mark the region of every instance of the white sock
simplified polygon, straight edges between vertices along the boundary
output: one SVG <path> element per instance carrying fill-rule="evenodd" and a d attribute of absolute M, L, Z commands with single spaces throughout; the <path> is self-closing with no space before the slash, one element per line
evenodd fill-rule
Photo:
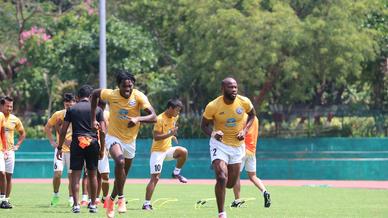
<path fill-rule="evenodd" d="M 151 205 L 151 201 L 149 201 L 145 200 L 144 203 L 144 205 Z"/>
<path fill-rule="evenodd" d="M 222 218 L 227 218 L 226 212 L 225 211 L 220 213 L 219 212 L 219 217 L 222 216 L 224 217 Z"/>
<path fill-rule="evenodd" d="M 5 199 L 5 195 L 0 195 L 0 201 L 4 201 Z"/>
<path fill-rule="evenodd" d="M 55 193 L 54 191 L 53 196 L 58 197 L 59 197 L 59 192 Z"/>
<path fill-rule="evenodd" d="M 82 201 L 88 201 L 89 198 L 88 195 L 82 195 Z"/>
<path fill-rule="evenodd" d="M 71 196 L 69 196 L 69 202 L 73 202 L 73 197 Z"/>
<path fill-rule="evenodd" d="M 241 202 L 241 199 L 235 199 L 234 202 Z"/>
<path fill-rule="evenodd" d="M 174 175 L 179 175 L 181 170 L 180 168 L 176 168 L 176 166 L 173 172 Z"/>

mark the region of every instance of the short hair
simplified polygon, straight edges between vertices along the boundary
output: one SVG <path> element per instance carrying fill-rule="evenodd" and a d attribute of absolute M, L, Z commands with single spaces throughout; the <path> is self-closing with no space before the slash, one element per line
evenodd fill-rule
<path fill-rule="evenodd" d="M 0 103 L 1 105 L 5 105 L 5 101 L 13 102 L 14 101 L 13 98 L 12 98 L 8 96 L 3 96 L 1 97 L 0 98 Z"/>
<path fill-rule="evenodd" d="M 131 80 L 135 85 L 136 80 L 133 74 L 129 71 L 121 70 L 123 71 L 119 71 L 117 72 L 116 81 L 118 86 L 120 85 L 122 81 L 129 80 Z"/>
<path fill-rule="evenodd" d="M 167 103 L 167 109 L 171 107 L 172 108 L 174 109 L 178 107 L 183 108 L 183 104 L 182 103 L 179 99 L 175 98 L 174 99 L 170 99 Z"/>
<path fill-rule="evenodd" d="M 63 102 L 66 102 L 75 101 L 75 97 L 73 93 L 64 93 L 63 98 Z"/>
<path fill-rule="evenodd" d="M 90 97 L 93 91 L 93 90 L 92 86 L 88 85 L 83 85 L 78 91 L 78 96 L 79 98 Z"/>

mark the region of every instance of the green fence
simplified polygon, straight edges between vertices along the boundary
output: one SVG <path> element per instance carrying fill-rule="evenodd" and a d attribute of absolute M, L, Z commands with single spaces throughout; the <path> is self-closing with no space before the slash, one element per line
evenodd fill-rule
<path fill-rule="evenodd" d="M 257 154 L 257 171 L 260 178 L 267 179 L 321 179 L 344 180 L 388 180 L 388 138 L 294 138 L 290 139 L 268 138 L 260 139 Z M 47 140 L 26 140 L 16 155 L 15 178 L 51 178 L 53 173 L 53 160 L 54 152 Z M 210 168 L 210 161 L 208 139 L 183 139 L 179 142 L 189 150 L 189 158 L 182 172 L 189 178 L 214 178 L 213 172 Z M 147 178 L 149 174 L 149 155 L 151 140 L 137 140 L 137 151 L 132 168 L 129 174 L 128 178 Z M 171 161 L 164 164 L 162 178 L 167 178 L 171 175 L 175 162 Z M 111 159 L 111 176 L 113 179 L 113 163 Z M 241 178 L 246 178 L 245 172 Z"/>

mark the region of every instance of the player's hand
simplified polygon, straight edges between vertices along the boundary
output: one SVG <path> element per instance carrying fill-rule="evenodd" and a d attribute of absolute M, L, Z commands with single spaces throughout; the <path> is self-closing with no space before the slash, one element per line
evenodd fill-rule
<path fill-rule="evenodd" d="M 7 160 L 9 155 L 8 156 L 8 151 L 5 151 L 3 152 L 4 156 L 4 160 Z"/>
<path fill-rule="evenodd" d="M 54 141 L 50 141 L 50 143 L 53 148 L 57 148 L 58 146 L 58 144 Z"/>
<path fill-rule="evenodd" d="M 71 140 L 65 140 L 64 144 L 68 146 L 69 148 L 71 144 Z"/>
<path fill-rule="evenodd" d="M 56 158 L 59 160 L 62 160 L 62 150 L 57 150 Z"/>
<path fill-rule="evenodd" d="M 177 135 L 178 127 L 174 127 L 171 131 L 171 135 L 176 136 Z"/>
<path fill-rule="evenodd" d="M 237 135 L 237 139 L 241 141 L 245 139 L 246 131 L 245 130 L 241 130 Z"/>
<path fill-rule="evenodd" d="M 178 144 L 178 140 L 176 136 L 172 136 L 172 140 L 177 144 Z"/>
<path fill-rule="evenodd" d="M 91 122 L 92 128 L 95 132 L 96 131 L 99 129 L 100 129 L 100 126 L 99 122 L 95 121 L 97 120 L 92 120 L 92 124 Z"/>
<path fill-rule="evenodd" d="M 13 151 L 15 151 L 19 150 L 20 146 L 19 145 L 15 145 L 13 148 Z"/>
<path fill-rule="evenodd" d="M 136 126 L 136 125 L 139 121 L 140 120 L 136 117 L 128 117 L 128 128 L 130 128 Z"/>
<path fill-rule="evenodd" d="M 216 131 L 213 131 L 211 135 L 211 137 L 212 137 L 217 140 L 220 141 L 222 140 L 224 133 L 220 130 Z"/>

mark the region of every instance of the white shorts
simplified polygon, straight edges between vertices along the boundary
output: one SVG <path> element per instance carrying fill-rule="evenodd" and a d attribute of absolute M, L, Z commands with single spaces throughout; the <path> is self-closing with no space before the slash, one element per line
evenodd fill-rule
<path fill-rule="evenodd" d="M 0 172 L 5 172 L 5 165 L 4 154 L 1 150 L 0 152 Z"/>
<path fill-rule="evenodd" d="M 153 174 L 157 174 L 161 173 L 163 165 L 164 160 L 169 161 L 174 159 L 173 155 L 177 147 L 172 147 L 167 150 L 168 151 L 162 152 L 153 152 L 151 153 L 150 162 L 150 173 Z"/>
<path fill-rule="evenodd" d="M 135 157 L 136 147 L 136 140 L 130 143 L 124 143 L 119 139 L 118 138 L 107 134 L 105 138 L 105 141 L 106 149 L 109 151 L 112 145 L 115 144 L 119 144 L 123 152 L 124 158 L 128 159 L 132 159 Z"/>
<path fill-rule="evenodd" d="M 242 159 L 245 155 L 245 144 L 240 145 L 242 146 L 237 147 L 233 147 L 225 144 L 213 138 L 211 138 L 209 143 L 210 147 L 211 164 L 214 160 L 219 159 L 224 161 L 228 164 L 232 164 L 241 163 Z"/>
<path fill-rule="evenodd" d="M 62 155 L 62 160 L 58 160 L 56 156 L 57 152 L 57 149 L 55 149 L 54 156 L 54 171 L 62 171 L 63 173 L 64 166 L 66 166 L 67 172 L 70 173 L 73 171 L 70 168 L 70 152 L 63 152 Z"/>
<path fill-rule="evenodd" d="M 256 156 L 254 155 L 245 155 L 243 158 L 240 170 L 240 172 L 242 172 L 245 166 L 245 170 L 248 172 L 256 172 Z"/>
<path fill-rule="evenodd" d="M 98 171 L 100 174 L 105 173 L 110 173 L 109 163 L 108 154 L 105 150 L 105 152 L 104 157 L 100 160 L 98 162 Z"/>
<path fill-rule="evenodd" d="M 13 174 L 15 165 L 15 152 L 13 151 L 7 151 L 7 159 L 5 159 L 5 172 L 11 174 Z"/>

